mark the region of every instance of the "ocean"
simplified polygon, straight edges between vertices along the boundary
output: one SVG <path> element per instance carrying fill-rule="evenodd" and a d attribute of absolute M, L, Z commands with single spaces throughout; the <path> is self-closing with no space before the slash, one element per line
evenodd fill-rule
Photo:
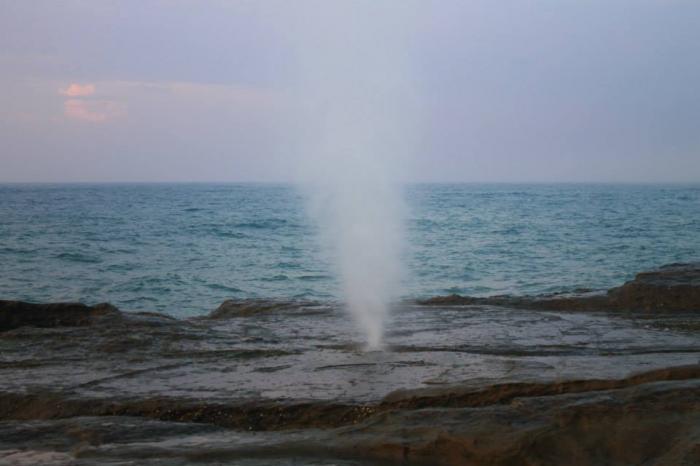
<path fill-rule="evenodd" d="M 319 246 L 316 228 L 305 212 L 303 195 L 292 185 L 265 184 L 0 184 L 0 298 L 41 302 L 65 301 L 110 302 L 125 310 L 151 310 L 183 318 L 207 313 L 228 298 L 294 299 L 332 301 L 341 297 L 331 264 Z M 474 296 L 535 294 L 606 289 L 632 278 L 637 272 L 671 262 L 700 260 L 700 185 L 526 184 L 416 184 L 405 187 L 406 231 L 404 297 L 410 299 L 455 293 Z"/>

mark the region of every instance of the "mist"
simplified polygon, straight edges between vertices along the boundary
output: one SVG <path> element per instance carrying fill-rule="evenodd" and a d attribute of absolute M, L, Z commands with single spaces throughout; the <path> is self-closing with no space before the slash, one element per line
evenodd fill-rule
<path fill-rule="evenodd" d="M 329 256 L 342 286 L 342 295 L 348 310 L 364 333 L 369 348 L 379 348 L 391 302 L 400 295 L 404 244 L 403 225 L 405 209 L 401 193 L 401 182 L 409 175 L 417 125 L 414 108 L 415 88 L 411 83 L 407 47 L 411 29 L 411 8 L 404 4 L 400 14 L 387 3 L 379 5 L 371 2 L 305 2 L 298 18 L 302 24 L 294 38 L 298 71 L 296 92 L 299 105 L 291 116 L 290 127 L 295 133 L 298 183 L 307 197 L 308 212 L 318 227 L 323 249 Z"/>

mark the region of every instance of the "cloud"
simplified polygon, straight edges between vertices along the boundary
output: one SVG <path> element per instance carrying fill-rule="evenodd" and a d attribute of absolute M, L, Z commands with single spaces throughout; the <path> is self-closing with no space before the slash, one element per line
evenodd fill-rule
<path fill-rule="evenodd" d="M 277 92 L 266 88 L 233 84 L 229 85 L 173 81 L 121 81 L 115 80 L 81 84 L 73 83 L 59 92 L 64 96 L 63 117 L 86 122 L 101 123 L 127 116 L 131 118 L 143 118 L 158 109 L 167 109 L 168 115 L 159 115 L 158 120 L 168 121 L 180 115 L 186 118 L 194 113 L 213 118 L 230 118 L 237 113 L 243 118 L 251 118 L 279 110 L 284 104 L 284 97 Z"/>
<path fill-rule="evenodd" d="M 123 103 L 107 100 L 89 100 L 69 99 L 64 102 L 64 115 L 69 118 L 96 123 L 104 122 L 112 119 L 121 117 L 126 115 L 126 107 Z"/>
<path fill-rule="evenodd" d="M 82 97 L 89 96 L 95 93 L 95 88 L 94 84 L 87 84 L 83 85 L 76 83 L 72 83 L 65 89 L 61 89 L 59 92 L 63 95 L 69 97 Z"/>

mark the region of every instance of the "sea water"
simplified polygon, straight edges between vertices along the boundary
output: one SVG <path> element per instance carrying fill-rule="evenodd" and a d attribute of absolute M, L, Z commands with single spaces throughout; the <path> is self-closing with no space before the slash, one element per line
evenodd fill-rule
<path fill-rule="evenodd" d="M 314 224 L 305 213 L 303 196 L 291 185 L 261 184 L 0 184 L 0 300 L 110 302 L 126 310 L 155 310 L 181 317 L 204 314 L 228 298 L 293 299 L 332 301 L 342 295 L 330 261 L 320 249 Z M 634 273 L 670 262 L 700 260 L 700 185 L 525 184 L 415 184 L 404 187 L 407 208 L 404 294 L 407 299 L 455 293 L 478 296 L 501 294 L 539 294 L 583 289 L 604 290 L 633 277 Z"/>

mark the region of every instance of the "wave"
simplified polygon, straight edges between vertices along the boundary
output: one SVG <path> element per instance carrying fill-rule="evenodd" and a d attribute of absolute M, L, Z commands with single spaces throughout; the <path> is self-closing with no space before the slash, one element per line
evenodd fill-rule
<path fill-rule="evenodd" d="M 66 253 L 60 253 L 53 256 L 54 258 L 70 262 L 81 263 L 89 263 L 94 264 L 103 262 L 101 261 L 103 260 L 97 257 L 88 255 L 81 253 L 64 252 Z"/>
<path fill-rule="evenodd" d="M 243 290 L 242 290 L 238 288 L 221 284 L 215 283 L 212 283 L 204 285 L 208 288 L 212 290 L 220 291 L 224 291 L 232 293 L 243 293 Z"/>

